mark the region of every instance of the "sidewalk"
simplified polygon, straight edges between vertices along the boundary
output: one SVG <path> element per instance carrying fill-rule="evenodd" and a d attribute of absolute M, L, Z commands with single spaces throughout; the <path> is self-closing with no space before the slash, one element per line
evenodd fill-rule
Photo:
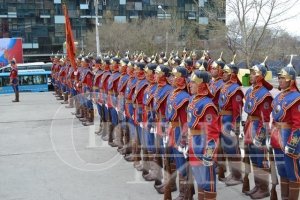
<path fill-rule="evenodd" d="M 163 199 L 163 195 L 158 195 L 153 186 L 153 182 L 145 182 L 140 173 L 134 169 L 131 163 L 126 162 L 115 149 L 109 146 L 94 134 L 94 129 L 99 126 L 84 127 L 71 113 L 74 109 L 67 109 L 58 102 L 53 95 L 49 93 L 20 93 L 20 103 L 12 103 L 13 95 L 0 95 L 0 102 L 0 200 L 7 200 L 17 199 L 26 200 L 90 200 L 109 199 L 136 200 L 147 199 L 152 200 Z M 226 187 L 223 183 L 217 182 L 218 199 L 251 199 L 241 193 L 241 185 L 233 187 Z M 172 197 L 177 198 L 178 192 L 173 192 Z M 252 188 L 253 184 L 252 176 L 250 178 Z"/>

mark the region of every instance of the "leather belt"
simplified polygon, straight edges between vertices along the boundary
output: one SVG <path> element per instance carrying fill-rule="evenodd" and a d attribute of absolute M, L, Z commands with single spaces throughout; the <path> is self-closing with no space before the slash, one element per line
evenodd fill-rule
<path fill-rule="evenodd" d="M 158 115 L 158 118 L 159 120 L 167 118 L 165 116 L 165 115 L 156 114 Z"/>
<path fill-rule="evenodd" d="M 151 112 L 155 110 L 152 108 L 149 107 L 151 106 L 146 106 L 145 109 L 148 113 L 149 112 L 151 111 Z"/>
<path fill-rule="evenodd" d="M 124 102 L 128 103 L 132 103 L 132 100 L 127 100 Z"/>
<path fill-rule="evenodd" d="M 192 136 L 197 135 L 201 135 L 204 133 L 200 130 L 196 129 L 190 129 L 189 127 L 188 132 L 188 134 Z"/>
<path fill-rule="evenodd" d="M 169 125 L 172 127 L 179 127 L 180 125 L 179 121 L 172 121 L 174 122 L 169 122 Z"/>
<path fill-rule="evenodd" d="M 95 86 L 93 86 L 94 91 L 95 89 L 99 89 L 99 87 Z"/>
<path fill-rule="evenodd" d="M 247 120 L 252 121 L 256 121 L 261 119 L 257 116 L 255 116 L 249 115 L 247 118 Z"/>
<path fill-rule="evenodd" d="M 221 110 L 219 113 L 219 115 L 232 115 L 232 111 L 226 110 Z"/>
<path fill-rule="evenodd" d="M 142 108 L 144 106 L 140 104 L 134 104 L 134 107 L 137 108 Z"/>
<path fill-rule="evenodd" d="M 279 129 L 284 129 L 284 128 L 288 129 L 292 128 L 291 124 L 289 124 L 286 122 L 275 122 L 275 127 L 277 127 Z"/>

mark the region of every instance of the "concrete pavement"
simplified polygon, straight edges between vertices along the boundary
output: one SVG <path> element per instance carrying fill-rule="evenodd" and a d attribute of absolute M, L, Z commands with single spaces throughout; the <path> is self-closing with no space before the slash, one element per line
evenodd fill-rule
<path fill-rule="evenodd" d="M 67 109 L 56 100 L 50 91 L 49 93 L 20 93 L 20 103 L 12 103 L 13 95 L 0 95 L 0 200 L 7 200 L 61 200 L 90 200 L 109 199 L 136 200 L 147 199 L 151 200 L 163 199 L 163 195 L 158 195 L 153 186 L 153 182 L 145 182 L 140 173 L 133 168 L 132 164 L 125 161 L 114 148 L 110 147 L 98 137 L 94 135 L 95 126 L 85 127 L 69 113 L 74 109 Z M 251 199 L 241 194 L 241 185 L 233 187 L 226 187 L 223 183 L 217 182 L 218 199 Z M 179 192 L 173 192 L 171 197 L 176 198 Z M 252 176 L 251 178 L 251 188 L 253 185 Z M 195 194 L 194 199 L 198 198 Z"/>

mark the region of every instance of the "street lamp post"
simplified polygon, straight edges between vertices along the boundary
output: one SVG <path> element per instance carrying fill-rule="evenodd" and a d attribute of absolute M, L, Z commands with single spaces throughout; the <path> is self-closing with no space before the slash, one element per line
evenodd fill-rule
<path fill-rule="evenodd" d="M 166 38 L 165 36 L 166 40 L 166 44 L 165 51 L 167 54 L 168 48 L 168 31 L 166 31 Z M 166 20 L 167 15 L 166 11 L 163 9 L 161 5 L 158 5 L 158 9 L 161 9 L 164 13 L 164 17 Z"/>
<path fill-rule="evenodd" d="M 98 0 L 94 0 L 95 12 L 95 22 L 96 38 L 96 42 L 97 56 L 101 55 L 100 51 L 99 36 L 98 23 L 99 25 L 98 18 Z"/>
<path fill-rule="evenodd" d="M 83 41 L 82 28 L 82 23 L 80 19 L 77 19 L 78 22 L 80 26 L 80 33 L 77 35 L 81 35 L 80 36 L 81 43 L 80 41 L 81 45 L 80 44 L 81 47 L 81 52 L 83 52 Z"/>
<path fill-rule="evenodd" d="M 82 20 L 80 16 L 80 10 L 77 10 L 77 18 L 78 16 L 77 21 L 78 22 L 77 26 L 77 28 L 79 23 L 80 27 L 80 30 L 77 29 L 77 31 L 80 31 L 79 33 L 77 32 L 78 35 L 77 36 L 77 40 L 79 40 L 79 38 L 78 38 L 80 34 L 80 38 L 81 42 L 80 40 L 81 46 L 81 52 L 83 52 L 83 42 L 82 27 L 82 21 L 80 20 Z"/>
<path fill-rule="evenodd" d="M 83 53 L 83 45 L 84 47 L 83 41 L 82 28 L 82 23 L 80 20 L 80 30 L 81 44 L 81 50 Z"/>

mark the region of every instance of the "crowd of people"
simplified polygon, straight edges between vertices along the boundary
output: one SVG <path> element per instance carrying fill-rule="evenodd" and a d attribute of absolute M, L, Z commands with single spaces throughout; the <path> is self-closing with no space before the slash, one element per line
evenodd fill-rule
<path fill-rule="evenodd" d="M 291 63 L 283 68 L 278 75 L 280 93 L 275 98 L 270 92 L 274 87 L 264 79 L 268 70 L 265 62 L 250 67 L 250 81 L 252 85 L 244 95 L 238 75 L 239 70 L 234 61 L 226 64 L 222 57 L 213 60 L 206 51 L 199 59 L 195 52 L 188 52 L 184 50 L 181 55 L 174 53 L 167 55 L 163 52 L 149 57 L 143 53 L 131 55 L 127 53 L 122 57 L 118 54 L 99 57 L 79 55 L 76 60 L 76 66 L 72 66 L 69 58 L 52 57 L 52 80 L 57 98 L 68 108 L 75 108 L 74 114 L 85 126 L 94 125 L 94 114 L 99 113 L 99 129 L 96 133 L 111 146 L 116 148 L 126 161 L 133 162 L 133 167 L 142 172 L 145 181 L 154 181 L 154 187 L 157 192 L 164 195 L 164 199 L 171 199 L 171 192 L 179 190 L 178 200 L 193 199 L 193 196 L 199 199 L 216 199 L 218 191 L 216 187 L 217 179 L 229 186 L 242 185 L 242 193 L 253 199 L 260 199 L 264 198 L 277 199 L 275 187 L 280 182 L 281 199 L 298 200 L 300 187 L 300 165 L 299 161 L 300 145 L 300 94 L 296 82 L 297 74 Z M 248 174 L 253 171 L 255 185 L 250 189 Z M 247 115 L 247 119 L 242 127 L 241 118 L 243 108 Z M 241 126 L 245 135 L 244 140 L 240 140 Z M 244 149 L 244 155 L 241 154 L 241 145 Z M 179 180 L 178 187 L 176 183 L 177 175 Z M 194 187 L 194 179 L 198 185 Z M 276 175 L 279 174 L 279 182 Z M 268 188 L 272 183 L 272 189 Z"/>

